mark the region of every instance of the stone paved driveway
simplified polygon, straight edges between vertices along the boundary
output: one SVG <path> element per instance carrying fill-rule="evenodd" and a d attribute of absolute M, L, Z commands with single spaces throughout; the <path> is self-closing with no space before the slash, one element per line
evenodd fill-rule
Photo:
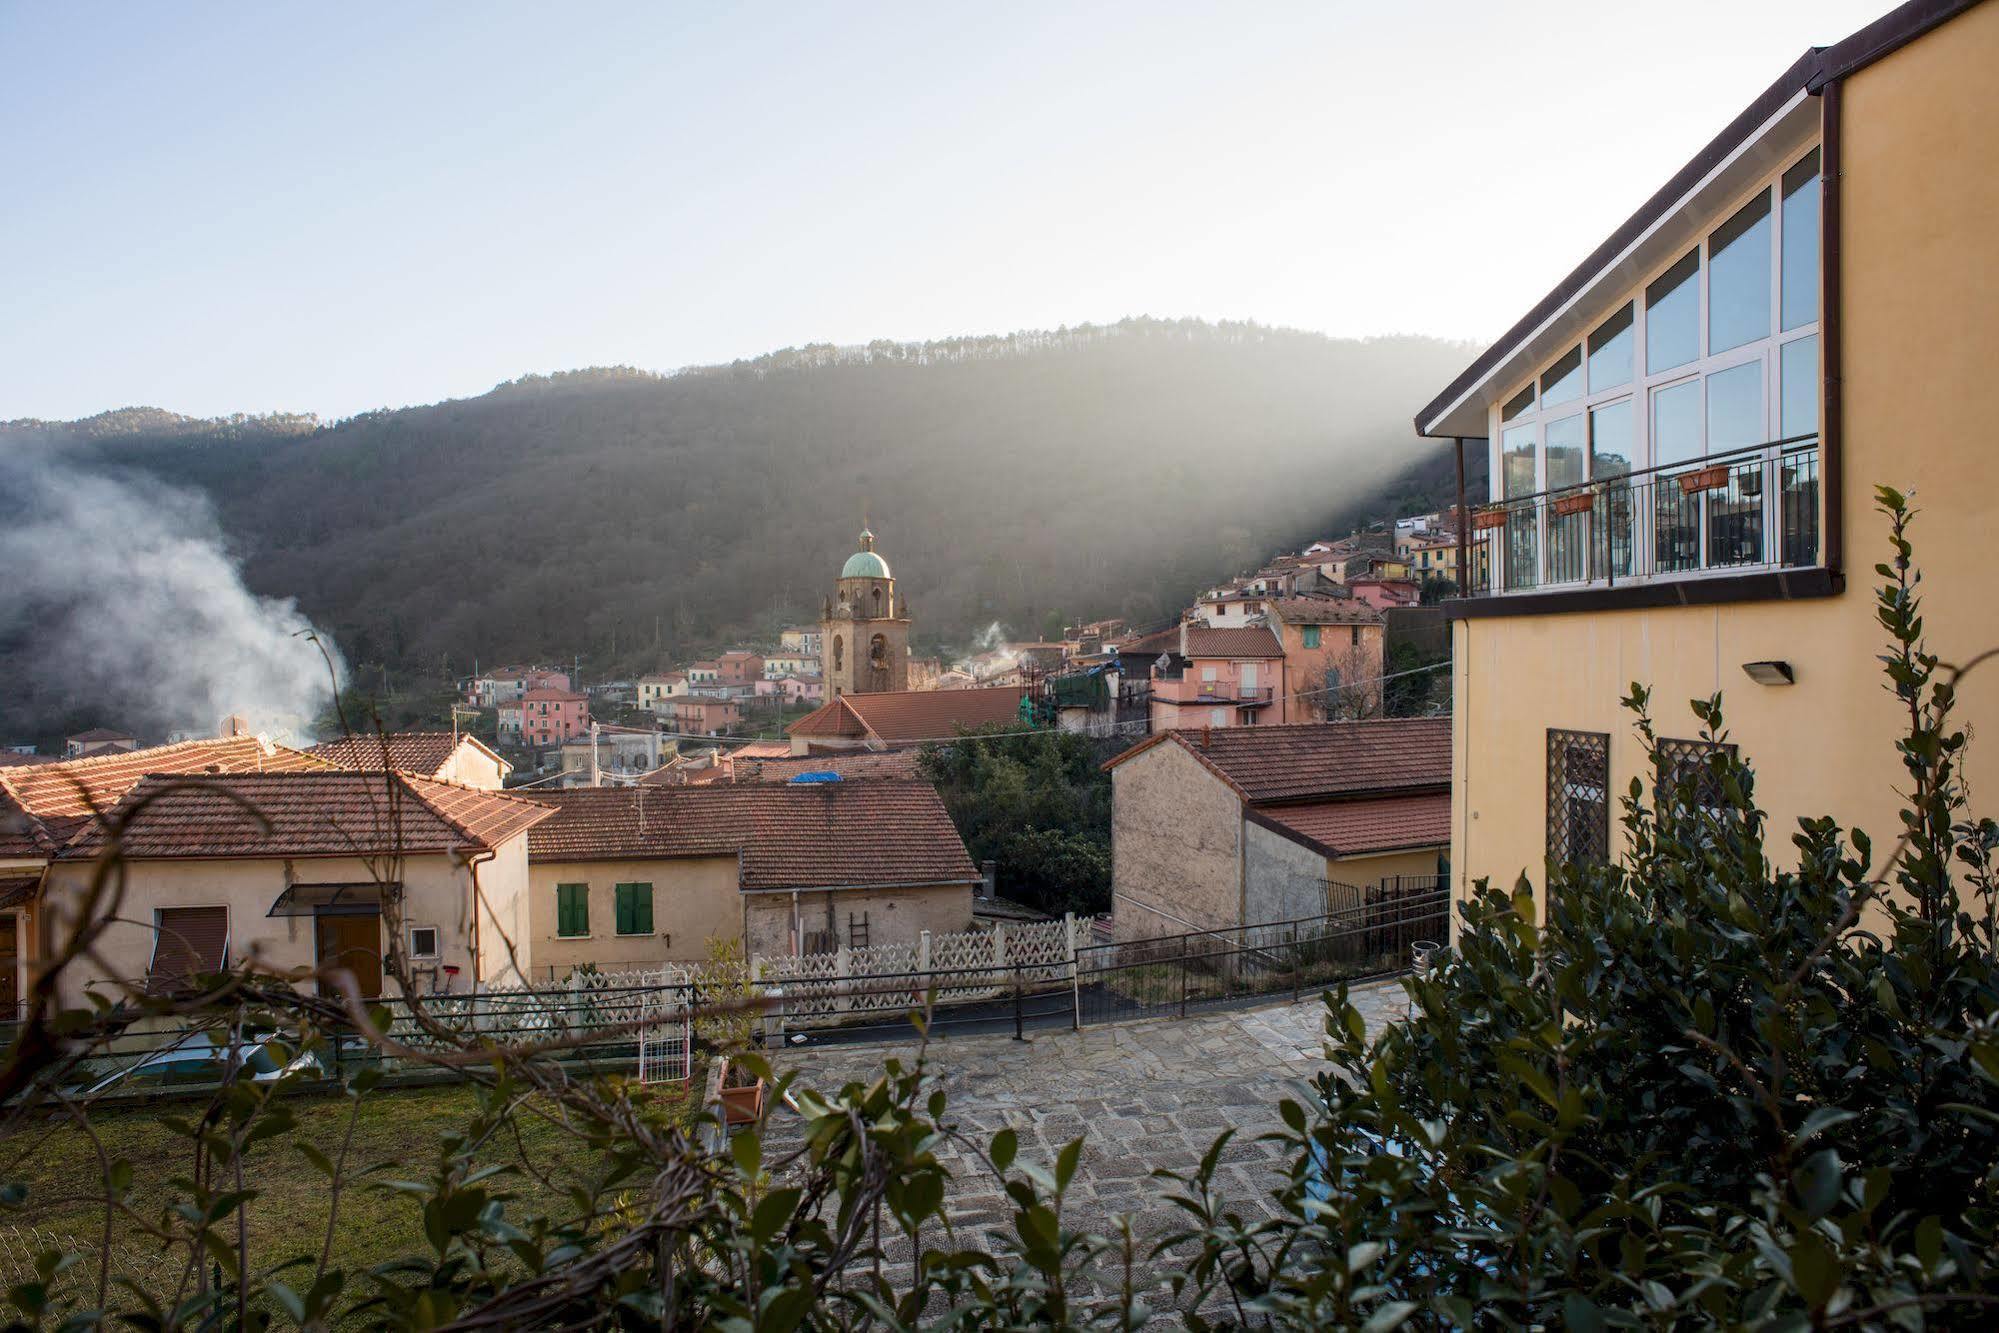
<path fill-rule="evenodd" d="M 1129 1215 L 1142 1252 L 1184 1222 L 1150 1173 L 1157 1168 L 1192 1169 L 1222 1129 L 1238 1131 L 1223 1155 L 1219 1181 L 1238 1210 L 1252 1216 L 1281 1181 L 1276 1146 L 1255 1141 L 1279 1125 L 1278 1100 L 1309 1095 L 1309 1078 L 1318 1071 L 1325 1010 L 1321 1000 L 1087 1029 L 1031 1031 L 1026 1041 L 988 1035 L 933 1038 L 928 1051 L 929 1069 L 950 1100 L 946 1118 L 983 1146 L 1000 1127 L 1012 1126 L 1019 1137 L 1021 1159 L 1051 1164 L 1062 1145 L 1082 1134 L 1086 1142 L 1064 1218 L 1072 1228 L 1109 1233 L 1117 1215 Z M 1010 1201 L 955 1144 L 941 1151 L 955 1178 L 946 1204 L 962 1245 L 992 1227 L 1010 1230 Z M 777 1065 L 798 1072 L 802 1083 L 824 1089 L 874 1078 L 886 1057 L 915 1058 L 914 1041 L 897 1045 L 830 1047 L 790 1052 Z M 1350 994 L 1374 1029 L 1406 1012 L 1406 998 L 1398 982 L 1356 987 Z M 791 1139 L 796 1118 L 779 1106 L 768 1129 L 773 1151 Z M 1117 1274 L 1095 1274 L 1099 1291 L 1114 1290 Z"/>

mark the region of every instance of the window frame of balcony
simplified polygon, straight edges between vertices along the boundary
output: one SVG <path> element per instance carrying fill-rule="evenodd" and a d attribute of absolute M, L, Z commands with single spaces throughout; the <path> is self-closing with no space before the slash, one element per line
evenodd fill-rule
<path fill-rule="evenodd" d="M 1549 495 L 1548 426 L 1581 417 L 1583 481 L 1565 484 L 1582 487 L 1638 472 L 1657 479 L 1678 473 L 1650 473 L 1654 456 L 1653 406 L 1658 392 L 1691 382 L 1699 384 L 1700 452 L 1686 465 L 1711 457 L 1708 380 L 1714 375 L 1752 362 L 1761 364 L 1762 442 L 1773 465 L 1782 457 L 1780 442 L 1790 435 L 1782 418 L 1784 349 L 1808 338 L 1816 339 L 1817 380 L 1823 385 L 1827 305 L 1824 176 L 1828 155 L 1821 135 L 1785 155 L 1780 164 L 1711 213 L 1693 245 L 1679 248 L 1606 304 L 1583 332 L 1494 399 L 1488 434 L 1488 504 Z M 1711 303 L 1714 238 L 1760 195 L 1768 199 L 1766 334 L 1717 352 L 1712 350 Z M 1813 319 L 1784 328 L 1785 206 L 1784 177 L 1816 156 L 1819 195 L 1813 229 L 1819 290 Z M 1647 290 L 1691 254 L 1699 256 L 1696 283 L 1697 354 L 1692 360 L 1649 372 Z M 1603 579 L 1552 581 L 1547 504 L 1534 507 L 1532 581 L 1515 584 L 1510 571 L 1514 525 L 1494 530 L 1492 579 L 1507 585 L 1488 589 L 1485 599 L 1604 588 Z M 1778 544 L 1766 536 L 1764 560 L 1753 564 L 1713 566 L 1708 562 L 1708 505 L 1701 506 L 1702 549 L 1698 569 L 1660 571 L 1654 568 L 1653 522 L 1636 523 L 1630 559 L 1634 568 L 1651 571 L 1615 579 L 1618 584 L 1685 582 L 1786 570 Z M 1632 312 L 1630 376 L 1618 383 L 1596 387 L 1590 372 L 1590 338 L 1627 308 Z M 1596 477 L 1595 413 L 1627 401 L 1631 403 L 1630 473 Z M 1508 433 L 1529 432 L 1534 453 L 1534 491 L 1508 497 L 1505 472 Z M 1546 378 L 1567 356 L 1579 351 L 1582 391 L 1551 406 L 1545 402 Z M 1815 569 L 1826 566 L 1827 490 L 1819 486 L 1821 512 Z M 1764 487 L 1764 534 L 1777 533 L 1777 487 Z M 1508 418 L 1506 410 L 1531 390 L 1530 405 Z M 1825 405 L 1819 402 L 1812 433 L 1824 431 Z"/>

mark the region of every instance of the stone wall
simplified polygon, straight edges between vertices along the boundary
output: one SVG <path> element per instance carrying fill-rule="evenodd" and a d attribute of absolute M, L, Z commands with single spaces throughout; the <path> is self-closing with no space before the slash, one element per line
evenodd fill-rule
<path fill-rule="evenodd" d="M 1178 745 L 1167 741 L 1113 768 L 1113 910 L 1116 939 L 1138 939 L 1232 926 L 1242 920 L 1242 813 L 1239 798 L 1221 779 Z"/>

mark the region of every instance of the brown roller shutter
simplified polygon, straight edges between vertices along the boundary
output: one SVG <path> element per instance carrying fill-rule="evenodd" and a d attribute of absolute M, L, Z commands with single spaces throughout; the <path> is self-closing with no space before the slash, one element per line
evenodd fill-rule
<path fill-rule="evenodd" d="M 160 908 L 156 914 L 157 932 L 154 953 L 147 981 L 148 994 L 165 994 L 187 986 L 196 974 L 220 971 L 224 965 L 228 934 L 226 907 Z"/>

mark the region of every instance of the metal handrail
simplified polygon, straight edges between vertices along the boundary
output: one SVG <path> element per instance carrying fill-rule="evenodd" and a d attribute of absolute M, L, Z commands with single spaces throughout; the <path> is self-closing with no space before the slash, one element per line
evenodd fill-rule
<path fill-rule="evenodd" d="M 1817 444 L 1820 438 L 1817 431 L 1668 463 L 1662 463 L 1609 476 L 1593 478 L 1559 487 L 1524 495 L 1499 498 L 1474 506 L 1475 513 L 1552 498 L 1597 487 L 1628 483 L 1636 480 L 1673 472 L 1727 463 L 1775 449 L 1786 449 L 1806 443 Z"/>

